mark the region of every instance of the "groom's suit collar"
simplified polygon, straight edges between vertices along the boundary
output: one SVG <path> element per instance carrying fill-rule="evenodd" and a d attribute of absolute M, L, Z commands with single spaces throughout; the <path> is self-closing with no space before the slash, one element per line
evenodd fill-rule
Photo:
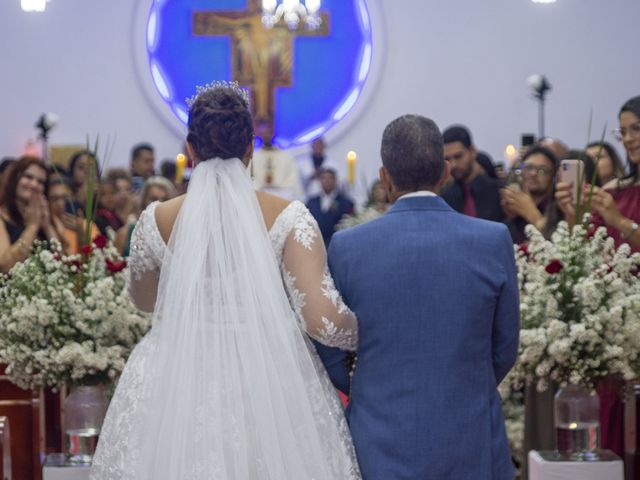
<path fill-rule="evenodd" d="M 419 196 L 417 197 L 399 198 L 394 205 L 389 209 L 388 214 L 410 211 L 421 210 L 454 211 L 440 196 Z"/>

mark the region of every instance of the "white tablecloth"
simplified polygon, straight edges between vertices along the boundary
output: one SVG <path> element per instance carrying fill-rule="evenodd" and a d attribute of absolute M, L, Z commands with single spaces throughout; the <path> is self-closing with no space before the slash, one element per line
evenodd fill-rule
<path fill-rule="evenodd" d="M 529 480 L 623 480 L 623 464 L 622 460 L 592 462 L 574 462 L 548 461 L 542 458 L 538 452 L 534 450 L 529 452 Z"/>
<path fill-rule="evenodd" d="M 43 469 L 43 480 L 88 480 L 89 478 L 90 467 L 61 467 L 45 466 Z"/>

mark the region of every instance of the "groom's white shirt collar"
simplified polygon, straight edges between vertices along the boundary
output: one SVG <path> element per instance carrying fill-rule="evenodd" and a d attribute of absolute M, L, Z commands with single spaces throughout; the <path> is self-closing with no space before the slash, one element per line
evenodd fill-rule
<path fill-rule="evenodd" d="M 413 192 L 403 195 L 396 200 L 399 200 L 408 198 L 421 197 L 434 197 L 438 195 L 433 192 L 424 190 L 423 191 L 419 191 Z"/>

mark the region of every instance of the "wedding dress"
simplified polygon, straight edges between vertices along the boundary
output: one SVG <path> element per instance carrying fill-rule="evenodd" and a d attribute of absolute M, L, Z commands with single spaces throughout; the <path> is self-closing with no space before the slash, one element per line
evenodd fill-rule
<path fill-rule="evenodd" d="M 163 241 L 155 221 L 155 202 L 144 211 L 132 236 L 130 294 L 139 307 L 153 312 L 153 327 L 133 351 L 122 374 L 102 428 L 90 478 L 94 480 L 202 480 L 221 479 L 262 480 L 328 480 L 361 478 L 343 409 L 307 335 L 327 345 L 354 350 L 357 342 L 356 319 L 343 303 L 326 268 L 326 252 L 316 223 L 302 203 L 293 202 L 281 212 L 268 233 L 247 171 L 239 159 L 201 161 L 191 177 L 189 189 L 167 244 Z"/>

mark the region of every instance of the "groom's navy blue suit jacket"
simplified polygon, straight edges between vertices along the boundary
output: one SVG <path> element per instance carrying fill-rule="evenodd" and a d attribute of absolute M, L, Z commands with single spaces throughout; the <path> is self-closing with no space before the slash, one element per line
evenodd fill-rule
<path fill-rule="evenodd" d="M 399 200 L 386 215 L 368 223 L 335 234 L 329 247 L 329 261 L 334 280 L 344 299 L 359 319 L 358 359 L 351 385 L 351 399 L 347 415 L 364 480 L 490 480 L 512 480 L 513 472 L 497 386 L 515 362 L 519 336 L 519 299 L 513 245 L 508 230 L 503 224 L 476 219 L 457 213 L 439 197 L 413 197 Z M 349 383 L 342 352 L 320 347 L 319 351 L 335 384 L 344 390 Z"/>

